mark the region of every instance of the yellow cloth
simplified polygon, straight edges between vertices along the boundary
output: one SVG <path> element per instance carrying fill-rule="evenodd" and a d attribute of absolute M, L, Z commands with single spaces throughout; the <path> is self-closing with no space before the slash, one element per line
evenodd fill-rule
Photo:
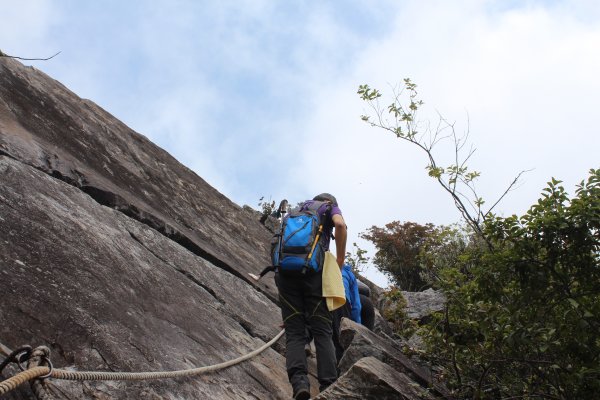
<path fill-rule="evenodd" d="M 328 309 L 332 311 L 342 306 L 346 303 L 345 292 L 341 271 L 337 263 L 336 257 L 331 252 L 327 251 L 325 254 L 325 259 L 323 269 L 322 289 L 323 297 L 325 297 Z"/>

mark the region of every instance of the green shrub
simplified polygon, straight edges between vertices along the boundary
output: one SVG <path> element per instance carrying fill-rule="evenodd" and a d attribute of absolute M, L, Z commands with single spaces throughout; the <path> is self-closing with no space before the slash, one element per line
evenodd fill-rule
<path fill-rule="evenodd" d="M 454 374 L 453 383 L 462 395 L 469 398 L 525 398 L 596 399 L 600 390 L 600 170 L 591 170 L 589 179 L 578 186 L 575 197 L 570 199 L 558 180 L 552 180 L 537 203 L 523 217 L 489 218 L 484 225 L 484 233 L 493 247 L 473 247 L 460 257 L 460 263 L 444 269 L 441 274 L 440 284 L 448 296 L 447 312 L 439 314 L 423 332 L 431 353 Z"/>
<path fill-rule="evenodd" d="M 391 325 L 393 332 L 402 337 L 408 338 L 414 334 L 417 328 L 417 322 L 409 319 L 406 312 L 407 302 L 399 287 L 392 287 L 384 293 L 384 299 L 383 316 Z"/>

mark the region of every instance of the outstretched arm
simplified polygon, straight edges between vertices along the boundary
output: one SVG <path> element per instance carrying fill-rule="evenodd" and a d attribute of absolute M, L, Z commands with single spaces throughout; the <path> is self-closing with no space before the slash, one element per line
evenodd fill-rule
<path fill-rule="evenodd" d="M 344 264 L 345 255 L 346 251 L 347 229 L 345 222 L 343 218 L 340 214 L 334 214 L 332 218 L 334 224 L 335 230 L 334 237 L 335 235 L 336 251 L 336 256 L 337 262 L 341 270 Z"/>

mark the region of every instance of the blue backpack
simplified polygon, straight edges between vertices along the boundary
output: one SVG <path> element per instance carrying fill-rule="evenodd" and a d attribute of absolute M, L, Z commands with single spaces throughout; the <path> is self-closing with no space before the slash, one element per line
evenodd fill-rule
<path fill-rule="evenodd" d="M 330 218 L 331 206 L 330 202 L 314 201 L 310 204 L 293 210 L 283 217 L 280 231 L 275 234 L 272 244 L 272 265 L 281 272 L 298 272 L 305 273 L 309 271 L 319 272 L 323 266 L 325 251 L 325 243 L 324 226 L 326 219 Z M 318 211 L 324 204 L 328 205 L 326 211 L 320 218 Z"/>

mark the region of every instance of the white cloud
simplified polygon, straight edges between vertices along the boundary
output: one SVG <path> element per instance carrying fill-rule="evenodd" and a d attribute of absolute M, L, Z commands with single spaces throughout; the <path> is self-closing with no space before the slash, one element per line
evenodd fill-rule
<path fill-rule="evenodd" d="M 423 117 L 432 117 L 437 110 L 464 130 L 470 120 L 471 141 L 478 149 L 470 165 L 483 173 L 479 185 L 484 198 L 494 199 L 520 170 L 533 168 L 519 189 L 509 195 L 498 210 L 506 214 L 521 213 L 534 201 L 550 176 L 564 179 L 569 189 L 597 165 L 598 131 L 595 115 L 600 98 L 600 23 L 600 2 L 589 0 L 515 2 L 466 0 L 460 2 L 418 1 L 363 3 L 286 3 L 252 0 L 201 4 L 193 2 L 112 3 L 110 8 L 84 2 L 70 4 L 53 1 L 2 2 L 2 51 L 31 57 L 64 51 L 55 61 L 35 65 L 83 97 L 88 97 L 161 146 L 234 201 L 254 205 L 262 195 L 297 201 L 326 190 L 337 195 L 351 229 L 351 244 L 364 229 L 396 220 L 450 224 L 460 218 L 451 201 L 425 173 L 426 158 L 413 147 L 359 121 L 365 107 L 356 94 L 357 85 L 367 83 L 384 91 L 411 76 L 426 104 Z"/>
<path fill-rule="evenodd" d="M 428 103 L 430 116 L 434 116 L 434 107 L 450 120 L 456 120 L 458 129 L 466 130 L 470 119 L 470 140 L 478 149 L 471 166 L 483 173 L 478 186 L 488 202 L 498 197 L 520 170 L 535 169 L 524 176 L 523 184 L 503 201 L 497 210 L 503 214 L 522 213 L 534 202 L 550 177 L 563 178 L 569 189 L 586 176 L 588 168 L 597 167 L 598 130 L 594 110 L 600 102 L 600 79 L 597 74 L 600 69 L 600 25 L 581 23 L 576 14 L 564 14 L 569 9 L 534 6 L 492 14 L 478 2 L 472 2 L 464 10 L 452 4 L 413 3 L 397 15 L 396 30 L 383 40 L 367 46 L 357 58 L 355 71 L 330 85 L 325 82 L 315 101 L 317 112 L 307 123 L 306 131 L 314 134 L 310 141 L 312 147 L 321 145 L 320 151 L 308 153 L 305 164 L 294 171 L 299 181 L 308 166 L 310 172 L 310 188 L 328 189 L 336 194 L 355 234 L 374 224 L 382 225 L 393 220 L 410 220 L 419 222 L 450 223 L 459 218 L 450 198 L 427 176 L 423 168 L 427 162 L 417 149 L 359 121 L 358 117 L 363 111 L 355 91 L 359 83 L 368 83 L 390 94 L 388 86 L 410 76 L 418 85 L 421 97 Z M 325 165 L 319 162 L 321 154 L 327 154 Z"/>
<path fill-rule="evenodd" d="M 0 48 L 5 53 L 26 58 L 42 58 L 49 57 L 57 51 L 49 45 L 52 40 L 48 40 L 47 33 L 49 29 L 57 24 L 59 19 L 53 9 L 50 1 L 42 0 L 33 0 L 25 2 L 3 1 L 1 5 L 2 15 L 2 22 L 0 25 L 0 38 L 2 38 L 2 43 Z"/>

